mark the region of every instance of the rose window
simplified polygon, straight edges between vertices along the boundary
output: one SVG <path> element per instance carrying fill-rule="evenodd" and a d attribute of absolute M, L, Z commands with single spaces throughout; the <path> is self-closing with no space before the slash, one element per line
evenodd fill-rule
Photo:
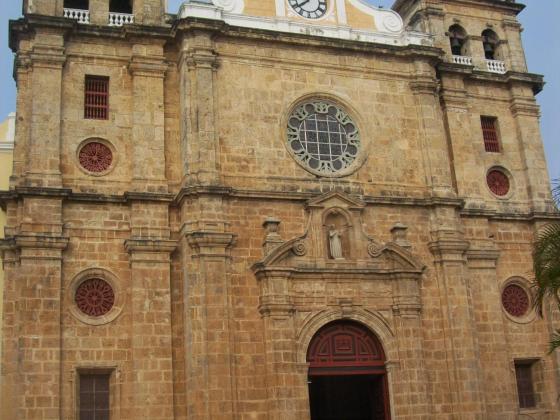
<path fill-rule="evenodd" d="M 77 289 L 75 295 L 75 302 L 80 310 L 87 315 L 97 317 L 107 314 L 112 308 L 115 302 L 115 297 L 113 289 L 109 283 L 101 279 L 93 278 L 95 279 L 89 279 L 81 283 Z"/>
<path fill-rule="evenodd" d="M 80 149 L 78 157 L 81 166 L 88 171 L 94 173 L 102 173 L 108 170 L 111 166 L 113 162 L 113 154 L 110 148 L 104 144 L 99 142 L 89 142 Z"/>
<path fill-rule="evenodd" d="M 287 135 L 288 149 L 302 166 L 318 175 L 329 176 L 344 175 L 346 171 L 356 160 L 360 147 L 360 136 L 356 125 L 348 114 L 337 106 L 328 102 L 318 101 L 305 103 L 296 108 L 288 120 Z"/>
<path fill-rule="evenodd" d="M 509 179 L 506 174 L 499 170 L 491 170 L 487 176 L 487 183 L 490 189 L 495 195 L 500 196 L 506 196 L 510 189 L 510 183 Z"/>
<path fill-rule="evenodd" d="M 502 295 L 502 303 L 505 310 L 511 315 L 515 317 L 521 317 L 527 314 L 529 310 L 530 306 L 530 300 L 529 296 L 525 290 L 521 286 L 514 284 L 510 284 L 503 290 Z"/>

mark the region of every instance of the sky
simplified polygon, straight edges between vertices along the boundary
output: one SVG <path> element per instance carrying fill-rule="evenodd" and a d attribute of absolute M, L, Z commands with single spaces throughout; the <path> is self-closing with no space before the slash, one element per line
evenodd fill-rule
<path fill-rule="evenodd" d="M 544 90 L 537 97 L 542 113 L 541 126 L 551 179 L 560 179 L 560 71 L 560 42 L 556 39 L 557 33 L 556 29 L 557 18 L 560 14 L 560 0 L 525 0 L 521 2 L 528 6 L 521 14 L 519 18 L 524 28 L 523 39 L 530 72 L 544 75 L 547 83 Z M 20 18 L 22 0 L 3 0 L 0 7 L 0 89 L 2 93 L 0 97 L 0 122 L 11 112 L 15 111 L 15 83 L 12 77 L 13 61 L 13 56 L 8 46 L 8 20 Z M 169 13 L 176 13 L 182 1 L 178 0 L 168 0 Z M 389 8 L 394 0 L 369 0 L 373 5 Z"/>

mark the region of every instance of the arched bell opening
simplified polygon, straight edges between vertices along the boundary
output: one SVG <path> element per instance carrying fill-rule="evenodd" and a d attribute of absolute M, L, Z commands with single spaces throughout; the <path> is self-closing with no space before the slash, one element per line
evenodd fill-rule
<path fill-rule="evenodd" d="M 500 59 L 498 49 L 499 43 L 499 39 L 497 35 L 494 31 L 488 29 L 482 32 L 483 47 L 486 60 L 496 60 Z"/>
<path fill-rule="evenodd" d="M 109 10 L 110 12 L 115 13 L 132 14 L 133 12 L 133 0 L 112 0 L 110 1 Z"/>
<path fill-rule="evenodd" d="M 456 56 L 467 56 L 469 55 L 466 50 L 467 38 L 467 34 L 465 30 L 459 25 L 452 25 L 449 29 L 449 37 L 452 54 Z"/>
<path fill-rule="evenodd" d="M 89 10 L 89 0 L 64 0 L 63 7 L 66 9 L 87 10 Z"/>
<path fill-rule="evenodd" d="M 336 321 L 326 325 L 315 334 L 308 348 L 307 359 L 309 366 L 308 379 L 311 415 L 311 420 L 390 420 L 390 414 L 387 372 L 385 367 L 386 357 L 379 339 L 363 325 L 352 321 Z"/>

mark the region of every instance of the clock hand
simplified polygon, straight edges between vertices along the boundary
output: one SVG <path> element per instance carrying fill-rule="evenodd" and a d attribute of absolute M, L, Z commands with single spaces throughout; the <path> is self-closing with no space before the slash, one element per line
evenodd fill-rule
<path fill-rule="evenodd" d="M 301 3 L 299 3 L 295 4 L 299 7 L 303 7 L 306 4 L 310 2 L 312 0 L 306 0 Z"/>

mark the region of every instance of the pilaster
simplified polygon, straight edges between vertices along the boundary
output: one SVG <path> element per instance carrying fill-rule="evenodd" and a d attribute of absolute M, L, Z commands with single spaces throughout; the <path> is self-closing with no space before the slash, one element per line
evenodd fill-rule
<path fill-rule="evenodd" d="M 518 408 L 515 400 L 516 390 L 515 383 L 511 382 L 512 377 L 510 364 L 512 359 L 509 355 L 509 348 L 505 332 L 506 328 L 503 322 L 503 316 L 501 308 L 501 293 L 497 276 L 496 267 L 500 252 L 491 241 L 480 242 L 472 244 L 466 254 L 471 288 L 473 313 L 480 349 L 479 353 L 483 391 L 485 395 L 492 395 L 492 398 L 487 400 L 486 407 L 486 414 L 491 417 L 515 418 Z"/>
<path fill-rule="evenodd" d="M 62 72 L 66 59 L 64 49 L 64 36 L 59 30 L 55 29 L 36 27 L 32 50 L 29 56 L 31 62 L 32 70 L 30 81 L 31 85 L 31 92 L 30 139 L 27 153 L 26 184 L 30 186 L 49 187 L 61 187 L 60 156 L 61 112 Z"/>
<path fill-rule="evenodd" d="M 460 418 L 471 419 L 482 418 L 485 412 L 484 396 L 481 385 L 479 363 L 478 344 L 472 311 L 470 283 L 466 262 L 466 255 L 469 245 L 459 230 L 454 209 L 436 208 L 432 216 L 432 240 L 428 246 L 434 257 L 434 267 L 442 314 L 442 324 L 444 340 L 444 352 L 449 372 L 447 380 L 440 383 L 434 389 L 434 406 L 448 407 L 447 415 L 452 413 Z M 446 395 L 452 399 L 448 401 Z"/>
<path fill-rule="evenodd" d="M 185 343 L 187 390 L 187 402 L 189 418 L 197 420 L 231 419 L 235 417 L 234 374 L 231 355 L 234 353 L 232 336 L 230 305 L 231 296 L 230 273 L 230 249 L 234 245 L 236 237 L 233 233 L 223 231 L 199 230 L 183 230 L 183 259 L 187 288 L 185 295 Z"/>
<path fill-rule="evenodd" d="M 215 73 L 218 67 L 218 57 L 214 50 L 212 36 L 211 34 L 203 31 L 193 31 L 183 38 L 180 63 L 181 79 L 181 136 L 182 156 L 184 164 L 183 183 L 217 184 L 219 180 L 219 157 L 216 119 L 214 83 Z"/>
<path fill-rule="evenodd" d="M 523 84 L 512 83 L 511 90 L 511 104 L 510 108 L 515 121 L 520 152 L 523 160 L 528 195 L 534 212 L 545 212 L 553 210 L 550 192 L 550 183 L 542 139 L 540 131 L 540 109 L 536 101 L 530 86 Z"/>
<path fill-rule="evenodd" d="M 267 381 L 267 409 L 270 419 L 278 420 L 282 419 L 299 420 L 308 415 L 297 402 L 308 390 L 301 388 L 301 375 L 298 375 L 296 351 L 295 344 L 294 307 L 289 297 L 290 293 L 289 286 L 290 270 L 273 269 L 258 272 L 257 277 L 261 291 L 259 310 L 263 320 L 265 343 L 265 353 Z"/>
<path fill-rule="evenodd" d="M 68 244 L 68 238 L 56 235 L 40 234 L 21 234 L 3 241 L 6 261 L 5 319 L 4 334 L 3 376 L 5 380 L 2 384 L 2 418 L 15 418 L 23 420 L 37 419 L 54 420 L 60 418 L 61 364 L 60 344 L 61 338 L 61 302 L 60 297 L 62 269 L 62 254 Z"/>
<path fill-rule="evenodd" d="M 125 400 L 126 410 L 132 414 L 132 418 L 167 419 L 173 418 L 173 372 L 172 353 L 170 255 L 176 249 L 176 241 L 164 239 L 130 239 L 125 242 L 125 247 L 130 256 L 130 261 L 132 285 L 130 290 L 131 300 L 132 324 L 131 332 L 132 340 L 132 372 L 127 376 L 132 381 L 128 385 Z"/>
<path fill-rule="evenodd" d="M 427 392 L 426 373 L 424 364 L 422 326 L 421 321 L 420 278 L 406 275 L 393 275 L 393 312 L 397 337 L 399 356 L 399 360 L 403 361 L 400 367 L 392 373 L 392 379 L 403 385 L 392 389 L 394 399 L 406 400 L 406 404 L 400 404 L 400 409 L 396 414 L 399 419 L 418 419 L 429 420 L 431 412 L 430 400 Z"/>
<path fill-rule="evenodd" d="M 410 87 L 415 97 L 422 138 L 422 151 L 427 184 L 435 197 L 451 197 L 455 196 L 452 184 L 448 147 L 441 112 L 438 93 L 438 86 L 434 66 L 430 62 L 417 59 L 414 64 L 416 73 L 410 83 Z"/>
<path fill-rule="evenodd" d="M 449 153 L 453 176 L 458 196 L 465 199 L 465 208 L 481 208 L 485 206 L 480 186 L 480 181 L 471 175 L 480 171 L 480 148 L 483 147 L 482 142 L 478 143 L 471 140 L 480 134 L 471 132 L 473 125 L 472 121 L 473 117 L 468 101 L 463 72 L 457 72 L 455 68 L 451 71 L 446 71 L 447 66 L 440 66 L 441 76 L 441 96 L 446 131 L 449 139 Z"/>
<path fill-rule="evenodd" d="M 503 45 L 502 48 L 507 49 L 507 55 L 509 58 L 509 63 L 512 71 L 526 73 L 528 70 L 526 59 L 522 42 L 521 35 L 523 28 L 516 18 L 512 17 L 505 17 L 502 23 L 502 27 L 505 33 L 506 33 L 507 45 Z"/>
<path fill-rule="evenodd" d="M 167 66 L 163 52 L 163 41 L 149 44 L 136 43 L 133 47 L 133 54 L 129 64 L 129 70 L 132 76 L 133 96 L 133 127 L 132 131 L 133 159 L 133 190 L 143 192 L 167 192 L 167 186 L 165 168 L 165 128 L 163 104 L 164 100 L 164 79 Z"/>

